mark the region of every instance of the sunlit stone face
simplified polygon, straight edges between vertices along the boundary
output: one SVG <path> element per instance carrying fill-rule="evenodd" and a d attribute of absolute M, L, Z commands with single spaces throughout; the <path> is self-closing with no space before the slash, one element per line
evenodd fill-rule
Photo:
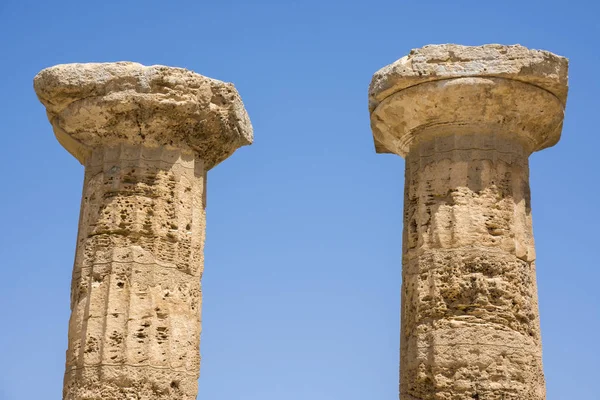
<path fill-rule="evenodd" d="M 186 70 L 161 66 L 147 67 L 134 63 L 60 65 L 40 72 L 34 82 L 36 92 L 46 109 L 58 141 L 86 167 L 71 295 L 71 313 L 63 396 L 65 400 L 145 399 L 152 400 L 196 400 L 199 378 L 203 258 L 205 227 L 206 176 L 208 170 L 231 155 L 238 147 L 252 143 L 252 127 L 234 85 L 210 79 Z"/>
<path fill-rule="evenodd" d="M 376 149 L 380 153 L 396 153 L 406 158 L 404 212 L 400 400 L 459 399 L 545 399 L 535 268 L 535 254 L 530 203 L 528 157 L 533 152 L 553 145 L 560 139 L 567 89 L 567 60 L 551 53 L 514 46 L 489 45 L 476 47 L 441 45 L 418 49 L 375 74 L 369 91 L 371 122 Z"/>

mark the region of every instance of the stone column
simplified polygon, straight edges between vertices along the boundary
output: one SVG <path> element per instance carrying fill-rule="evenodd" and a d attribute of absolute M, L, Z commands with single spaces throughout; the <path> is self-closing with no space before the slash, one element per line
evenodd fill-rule
<path fill-rule="evenodd" d="M 252 126 L 234 85 L 201 76 L 185 69 L 122 62 L 101 64 L 68 64 L 45 69 L 35 77 L 34 88 L 47 113 L 58 141 L 85 166 L 85 174 L 71 294 L 71 313 L 63 397 L 67 400 L 143 399 L 148 400 L 191 400 L 196 398 L 200 359 L 199 350 L 201 326 L 201 286 L 205 224 L 206 172 L 241 147 L 252 142 Z"/>
<path fill-rule="evenodd" d="M 404 212 L 401 331 L 400 400 L 444 399 L 519 400 L 546 399 L 543 373 L 529 186 L 528 158 L 531 153 L 555 145 L 560 137 L 567 92 L 567 60 L 546 51 L 530 50 L 520 46 L 487 45 L 476 47 L 437 45 L 414 50 L 407 56 L 384 68 L 374 75 L 369 92 L 371 123 L 377 152 L 398 154 L 406 159 Z"/>

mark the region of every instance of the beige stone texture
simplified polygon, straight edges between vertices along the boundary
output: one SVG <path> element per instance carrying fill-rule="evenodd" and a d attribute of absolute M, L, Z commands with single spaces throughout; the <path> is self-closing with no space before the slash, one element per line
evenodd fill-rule
<path fill-rule="evenodd" d="M 34 86 L 40 101 L 44 104 L 58 140 L 86 167 L 71 292 L 71 313 L 63 395 L 64 400 L 191 400 L 196 398 L 200 364 L 201 289 L 205 227 L 206 172 L 241 146 L 252 143 L 252 126 L 234 86 L 183 69 L 122 63 L 60 65 L 42 71 L 35 77 Z"/>
<path fill-rule="evenodd" d="M 567 60 L 545 51 L 530 50 L 520 46 L 487 45 L 483 46 L 435 45 L 418 49 L 374 74 L 369 93 L 372 129 L 377 152 L 399 154 L 406 159 L 404 211 L 401 329 L 400 400 L 545 400 L 535 267 L 535 253 L 530 202 L 528 157 L 533 152 L 554 145 L 560 138 L 567 92 Z"/>
<path fill-rule="evenodd" d="M 45 105 L 56 136 L 63 146 L 84 164 L 92 149 L 112 143 L 121 142 L 151 146 L 171 146 L 198 154 L 208 170 L 228 157 L 238 148 L 252 143 L 253 135 L 251 123 L 234 85 L 205 77 L 185 69 L 157 65 L 149 66 L 128 62 L 111 63 L 70 64 L 60 65 L 43 70 L 34 78 L 34 87 L 40 101 Z"/>

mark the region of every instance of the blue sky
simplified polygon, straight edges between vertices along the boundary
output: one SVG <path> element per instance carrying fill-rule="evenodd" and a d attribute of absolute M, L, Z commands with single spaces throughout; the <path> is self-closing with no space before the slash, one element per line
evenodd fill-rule
<path fill-rule="evenodd" d="M 255 128 L 255 144 L 242 149 L 209 173 L 201 373 L 199 398 L 215 400 L 397 399 L 402 213 L 404 162 L 399 156 L 375 155 L 369 125 L 366 90 L 374 72 L 417 47 L 437 43 L 483 44 L 502 43 L 545 49 L 570 58 L 570 90 L 562 141 L 557 146 L 531 156 L 531 185 L 545 370 L 549 400 L 596 399 L 600 354 L 600 263 L 598 259 L 598 200 L 600 196 L 598 155 L 599 66 L 600 6 L 595 1 L 284 1 L 50 1 L 4 0 L 0 1 L 0 47 L 4 56 L 0 67 L 0 101 L 4 169 L 1 190 L 0 279 L 0 400 L 60 399 L 69 313 L 69 296 L 83 169 L 56 141 L 32 87 L 32 79 L 41 69 L 58 63 L 126 60 L 185 67 L 214 78 L 236 83 Z"/>

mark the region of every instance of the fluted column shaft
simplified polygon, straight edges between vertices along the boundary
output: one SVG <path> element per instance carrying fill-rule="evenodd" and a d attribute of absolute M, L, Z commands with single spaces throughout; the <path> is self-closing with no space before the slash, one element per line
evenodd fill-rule
<path fill-rule="evenodd" d="M 404 209 L 401 357 L 401 399 L 467 399 L 473 396 L 483 399 L 543 399 L 545 394 L 542 361 L 535 272 L 535 258 L 530 209 L 528 166 L 527 154 L 519 141 L 504 135 L 455 135 L 450 133 L 416 144 L 407 155 Z"/>
<path fill-rule="evenodd" d="M 64 399 L 84 399 L 101 392 L 104 398 L 125 398 L 136 395 L 142 398 L 194 399 L 198 389 L 201 295 L 200 282 L 203 266 L 203 248 L 205 224 L 204 204 L 205 174 L 202 160 L 189 151 L 124 144 L 94 150 L 86 165 L 82 205 L 72 288 L 72 313 L 70 321 L 64 393 Z"/>

